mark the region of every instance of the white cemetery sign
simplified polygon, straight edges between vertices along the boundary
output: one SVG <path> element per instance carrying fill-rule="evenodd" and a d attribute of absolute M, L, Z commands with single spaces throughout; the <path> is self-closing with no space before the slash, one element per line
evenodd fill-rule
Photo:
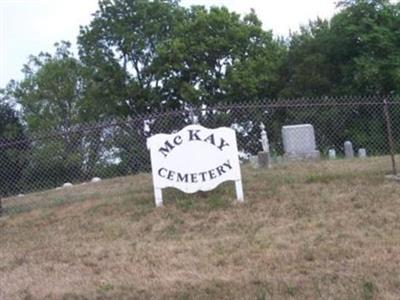
<path fill-rule="evenodd" d="M 226 181 L 234 181 L 238 201 L 244 201 L 239 160 L 237 146 L 236 135 L 234 130 L 230 128 L 224 127 L 216 129 L 208 129 L 199 125 L 191 125 L 174 134 L 157 134 L 147 139 L 147 146 L 150 151 L 151 156 L 152 172 L 156 206 L 162 206 L 163 202 L 162 195 L 162 188 L 173 187 L 187 193 L 194 193 L 198 191 L 208 191 L 214 189 L 220 184 Z"/>

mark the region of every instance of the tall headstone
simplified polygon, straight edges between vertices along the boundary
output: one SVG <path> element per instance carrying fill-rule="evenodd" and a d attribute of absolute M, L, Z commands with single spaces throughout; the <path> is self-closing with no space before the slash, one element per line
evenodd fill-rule
<path fill-rule="evenodd" d="M 258 166 L 262 168 L 269 168 L 270 164 L 269 142 L 268 138 L 267 133 L 265 130 L 265 126 L 262 122 L 260 125 L 261 133 L 261 138 L 260 143 L 261 141 L 263 151 L 258 153 Z"/>
<path fill-rule="evenodd" d="M 310 124 L 301 124 L 303 125 L 284 126 L 282 129 L 283 144 L 285 153 L 283 157 L 287 160 L 316 160 L 320 158 L 320 152 L 316 148 L 315 135 L 313 126 Z"/>
<path fill-rule="evenodd" d="M 265 152 L 269 153 L 270 151 L 269 146 L 269 142 L 268 138 L 267 133 L 265 130 L 265 126 L 262 122 L 260 125 L 261 131 L 261 145 L 262 143 L 263 152 Z"/>
<path fill-rule="evenodd" d="M 350 159 L 354 158 L 354 152 L 352 143 L 350 141 L 346 141 L 344 144 L 344 148 L 345 156 L 346 159 Z"/>
<path fill-rule="evenodd" d="M 358 157 L 362 159 L 368 158 L 367 157 L 367 153 L 366 149 L 362 148 L 361 147 L 358 151 Z"/>
<path fill-rule="evenodd" d="M 336 150 L 334 149 L 329 149 L 328 154 L 330 160 L 332 160 L 336 159 Z"/>

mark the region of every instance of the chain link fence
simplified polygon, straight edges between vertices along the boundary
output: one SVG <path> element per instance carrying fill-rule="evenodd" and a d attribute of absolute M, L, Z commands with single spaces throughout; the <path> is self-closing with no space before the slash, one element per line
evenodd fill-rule
<path fill-rule="evenodd" d="M 269 140 L 272 161 L 278 161 L 284 153 L 282 137 L 282 127 L 286 125 L 310 124 L 314 127 L 317 146 L 322 159 L 327 159 L 329 149 L 335 149 L 339 158 L 344 156 L 344 141 L 352 141 L 355 152 L 360 148 L 365 148 L 370 156 L 385 156 L 392 154 L 392 172 L 396 172 L 394 156 L 400 149 L 400 100 L 375 96 L 373 97 L 355 97 L 279 100 L 254 103 L 195 107 L 189 107 L 179 110 L 140 115 L 123 121 L 119 120 L 94 124 L 80 124 L 60 131 L 28 133 L 18 137 L 8 134 L 6 138 L 0 136 L 0 199 L 2 199 L 2 213 L 7 214 L 23 210 L 24 194 L 63 187 L 66 183 L 77 184 L 89 181 L 97 177 L 103 179 L 129 175 L 151 171 L 151 166 L 149 152 L 146 146 L 146 139 L 154 134 L 175 132 L 195 122 L 209 128 L 227 126 L 236 130 L 241 160 L 244 163 L 263 149 L 260 142 L 260 123 L 265 124 Z M 388 171 L 390 171 L 390 160 L 388 156 Z"/>

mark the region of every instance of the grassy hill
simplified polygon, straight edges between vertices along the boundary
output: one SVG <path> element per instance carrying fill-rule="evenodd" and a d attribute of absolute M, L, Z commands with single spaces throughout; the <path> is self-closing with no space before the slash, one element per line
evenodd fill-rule
<path fill-rule="evenodd" d="M 20 212 L 0 218 L 0 299 L 400 299 L 400 184 L 384 180 L 384 173 L 389 169 L 387 157 L 363 160 L 281 165 L 269 170 L 253 170 L 244 166 L 243 171 L 246 204 L 237 204 L 234 200 L 234 190 L 232 182 L 221 186 L 216 191 L 188 196 L 174 190 L 165 192 L 166 206 L 161 209 L 154 209 L 151 178 L 147 175 L 119 178 L 57 191 L 48 191 L 19 198 L 4 199 L 4 208 L 20 205 Z"/>

